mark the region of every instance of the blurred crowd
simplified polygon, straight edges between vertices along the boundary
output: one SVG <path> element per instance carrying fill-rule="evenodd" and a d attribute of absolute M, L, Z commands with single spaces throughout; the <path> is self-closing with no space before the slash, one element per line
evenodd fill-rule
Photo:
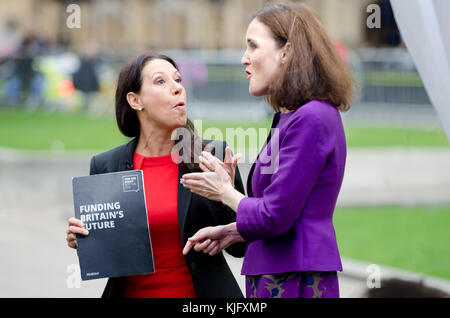
<path fill-rule="evenodd" d="M 12 108 L 33 110 L 40 109 L 55 110 L 69 112 L 83 112 L 96 111 L 102 113 L 111 112 L 111 104 L 113 97 L 113 89 L 118 69 L 124 63 L 124 58 L 112 57 L 104 54 L 95 42 L 89 42 L 79 51 L 74 50 L 64 40 L 50 41 L 38 33 L 31 33 L 23 34 L 14 20 L 9 20 L 0 32 L 0 108 Z"/>
<path fill-rule="evenodd" d="M 101 90 L 100 75 L 101 60 L 98 49 L 95 44 L 90 44 L 85 47 L 84 51 L 79 54 L 70 51 L 64 43 L 51 43 L 44 38 L 34 34 L 21 34 L 12 20 L 0 36 L 0 107 L 36 108 L 45 107 L 63 108 L 86 111 L 90 108 L 93 96 Z"/>
<path fill-rule="evenodd" d="M 65 41 L 51 42 L 36 34 L 21 34 L 14 23 L 10 22 L 0 35 L 0 108 L 11 108 L 32 110 L 37 109 L 57 110 L 67 112 L 83 112 L 112 113 L 115 82 L 119 70 L 131 56 L 115 54 L 101 48 L 94 42 L 86 43 L 81 52 L 75 52 Z M 208 80 L 208 69 L 205 62 L 199 62 L 198 58 L 185 55 L 175 57 L 183 77 L 183 82 L 191 98 L 195 98 L 195 87 L 206 84 Z"/>

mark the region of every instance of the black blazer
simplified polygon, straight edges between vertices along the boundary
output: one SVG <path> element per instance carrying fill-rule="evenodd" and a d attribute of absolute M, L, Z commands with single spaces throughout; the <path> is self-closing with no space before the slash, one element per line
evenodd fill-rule
<path fill-rule="evenodd" d="M 222 253 L 212 256 L 192 250 L 185 256 L 197 296 L 203 298 L 243 298 L 242 293 Z M 189 238 L 203 227 L 227 224 L 235 221 L 236 216 L 234 211 L 218 202 L 207 199 L 193 193 L 178 182 L 178 217 L 183 247 Z M 91 159 L 90 168 L 90 174 L 100 174 L 134 169 L 133 164 L 134 153 L 139 139 L 135 138 L 128 143 L 103 153 L 96 155 Z M 102 296 L 103 298 L 121 297 L 125 281 L 123 277 L 109 278 Z M 247 243 L 235 243 L 225 250 L 234 257 L 243 257 L 247 248 Z M 239 171 L 236 168 L 235 187 L 241 193 L 245 194 Z M 220 141 L 208 141 L 216 147 L 222 147 L 223 153 L 227 143 Z M 179 166 L 179 179 L 186 172 Z"/>

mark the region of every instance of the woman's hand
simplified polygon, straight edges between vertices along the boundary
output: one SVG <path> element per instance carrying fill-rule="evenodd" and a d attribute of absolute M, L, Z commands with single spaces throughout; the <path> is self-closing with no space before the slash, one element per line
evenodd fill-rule
<path fill-rule="evenodd" d="M 244 242 L 244 240 L 237 230 L 236 223 L 229 223 L 231 224 L 212 227 L 207 227 L 200 230 L 193 236 L 189 238 L 183 250 L 183 255 L 187 255 L 193 246 L 196 252 L 204 251 L 203 252 L 212 256 L 217 254 L 232 244 L 238 242 Z"/>
<path fill-rule="evenodd" d="M 201 195 L 211 200 L 222 201 L 222 195 L 227 187 L 233 188 L 230 176 L 220 163 L 220 160 L 215 160 L 211 158 L 213 157 L 210 153 L 204 152 L 201 157 L 204 156 L 208 159 L 201 159 L 202 170 L 206 172 L 183 174 L 182 181 L 183 186 L 189 189 L 194 193 Z"/>
<path fill-rule="evenodd" d="M 237 154 L 233 156 L 231 154 L 231 150 L 228 145 L 225 149 L 225 155 L 224 162 L 220 161 L 218 158 L 212 155 L 208 152 L 202 152 L 202 154 L 199 158 L 200 162 L 200 168 L 205 172 L 210 172 L 215 170 L 215 165 L 219 163 L 226 172 L 227 172 L 231 179 L 233 188 L 234 188 L 235 174 L 237 163 L 242 156 L 241 154 Z"/>
<path fill-rule="evenodd" d="M 68 221 L 68 229 L 66 232 L 67 236 L 66 239 L 69 247 L 76 249 L 77 248 L 76 235 L 77 234 L 84 235 L 88 235 L 89 233 L 87 230 L 83 228 L 84 225 L 81 220 L 71 217 Z"/>
<path fill-rule="evenodd" d="M 190 189 L 192 192 L 212 200 L 221 202 L 229 207 L 234 211 L 237 211 L 240 200 L 246 197 L 238 191 L 234 189 L 230 176 L 222 165 L 221 161 L 217 159 L 217 161 L 209 152 L 203 152 L 201 158 L 201 167 L 204 172 L 200 173 L 192 173 L 184 174 L 181 181 L 184 187 Z M 232 163 L 230 167 L 234 167 Z"/>

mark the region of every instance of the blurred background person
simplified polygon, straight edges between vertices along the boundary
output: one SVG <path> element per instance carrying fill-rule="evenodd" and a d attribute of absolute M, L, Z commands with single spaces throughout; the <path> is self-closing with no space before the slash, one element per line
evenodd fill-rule
<path fill-rule="evenodd" d="M 12 55 L 16 52 L 20 45 L 22 41 L 22 33 L 19 27 L 18 23 L 14 18 L 10 18 L 5 21 L 4 28 L 0 30 L 0 61 Z"/>
<path fill-rule="evenodd" d="M 33 108 L 39 107 L 43 101 L 44 78 L 37 68 L 36 61 L 42 51 L 43 44 L 37 36 L 33 34 L 30 34 L 24 37 L 21 44 L 13 58 L 13 74 L 7 82 L 6 94 L 8 103 Z"/>
<path fill-rule="evenodd" d="M 83 54 L 80 58 L 80 64 L 78 69 L 73 75 L 73 80 L 74 88 L 82 92 L 83 100 L 82 105 L 82 109 L 84 112 L 88 112 L 90 108 L 95 93 L 99 92 L 100 88 L 98 72 L 96 66 L 97 61 L 99 52 L 98 48 L 95 44 L 91 44 L 85 48 Z"/>

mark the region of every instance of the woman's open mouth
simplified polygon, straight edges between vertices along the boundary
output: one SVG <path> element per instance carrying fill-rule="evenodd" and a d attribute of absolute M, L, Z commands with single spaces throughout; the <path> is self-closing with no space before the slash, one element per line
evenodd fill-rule
<path fill-rule="evenodd" d="M 184 102 L 180 102 L 173 107 L 175 108 L 185 108 L 185 103 Z"/>

